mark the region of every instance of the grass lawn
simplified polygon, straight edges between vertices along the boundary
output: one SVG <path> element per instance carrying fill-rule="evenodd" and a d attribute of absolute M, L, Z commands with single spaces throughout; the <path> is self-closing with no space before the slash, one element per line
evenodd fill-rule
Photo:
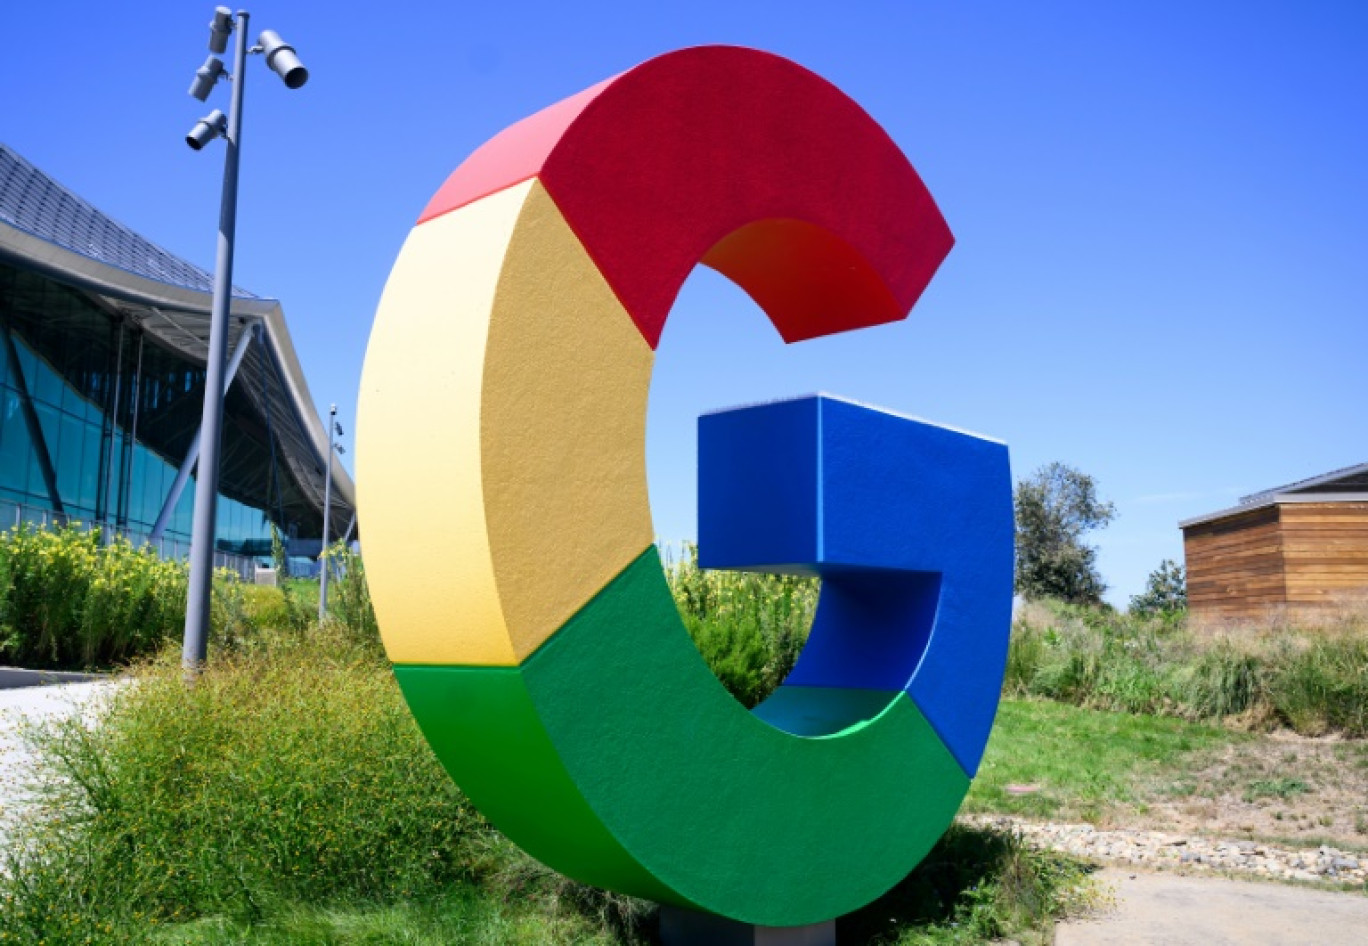
<path fill-rule="evenodd" d="M 1015 699 L 1003 700 L 985 757 L 962 811 L 969 813 L 1002 813 L 1040 819 L 1097 821 L 1118 810 L 1141 811 L 1160 793 L 1163 782 L 1202 764 L 1216 750 L 1254 741 L 1254 736 L 1170 718 L 1088 710 L 1061 703 Z M 1008 786 L 1037 787 L 1023 794 L 1008 793 Z"/>

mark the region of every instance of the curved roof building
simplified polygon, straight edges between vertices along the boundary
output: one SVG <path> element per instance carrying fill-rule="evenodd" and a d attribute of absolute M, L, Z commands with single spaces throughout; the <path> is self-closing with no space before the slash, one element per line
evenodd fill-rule
<path fill-rule="evenodd" d="M 194 489 L 176 490 L 177 474 L 198 438 L 208 342 L 213 275 L 164 250 L 105 215 L 0 143 L 0 527 L 52 518 L 105 523 L 130 536 L 183 546 L 188 541 Z M 230 352 L 246 345 L 225 400 L 217 546 L 223 552 L 260 556 L 273 522 L 291 539 L 317 539 L 321 530 L 328 435 L 313 404 L 278 301 L 233 288 Z M 330 536 L 343 536 L 354 524 L 354 487 L 344 468 L 334 461 Z"/>

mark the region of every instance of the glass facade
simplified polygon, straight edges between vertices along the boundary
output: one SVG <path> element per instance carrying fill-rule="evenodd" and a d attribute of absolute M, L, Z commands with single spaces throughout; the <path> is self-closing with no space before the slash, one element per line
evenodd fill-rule
<path fill-rule="evenodd" d="M 150 534 L 200 422 L 205 370 L 140 329 L 135 320 L 102 307 L 85 294 L 28 270 L 0 263 L 0 529 L 19 521 L 57 518 L 105 524 L 138 540 Z M 298 489 L 275 463 L 270 423 L 242 393 L 230 390 L 226 404 L 216 545 L 222 551 L 251 555 L 269 554 L 271 520 L 288 536 L 298 532 L 292 511 L 302 507 Z M 164 536 L 183 551 L 191 532 L 194 480 L 182 492 Z"/>

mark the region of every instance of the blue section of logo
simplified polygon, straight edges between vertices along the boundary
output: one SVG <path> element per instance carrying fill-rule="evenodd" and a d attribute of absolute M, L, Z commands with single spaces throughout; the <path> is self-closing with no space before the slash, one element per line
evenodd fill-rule
<path fill-rule="evenodd" d="M 784 687 L 819 687 L 908 693 L 968 775 L 976 773 L 995 714 L 1005 665 L 1011 614 L 1013 542 L 1011 483 L 1007 448 L 999 442 L 822 395 L 704 415 L 699 422 L 699 554 L 701 567 L 821 575 L 824 584 L 810 639 Z"/>

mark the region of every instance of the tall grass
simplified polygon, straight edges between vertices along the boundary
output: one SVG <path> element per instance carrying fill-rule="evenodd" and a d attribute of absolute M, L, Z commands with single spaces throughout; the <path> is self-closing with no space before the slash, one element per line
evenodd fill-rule
<path fill-rule="evenodd" d="M 35 737 L 45 766 L 46 819 L 37 820 L 36 834 L 11 851 L 0 937 L 92 935 L 97 943 L 108 937 L 91 923 L 137 926 L 215 915 L 256 919 L 288 902 L 397 901 L 438 892 L 474 871 L 488 830 L 456 789 L 423 741 L 383 660 L 327 628 L 304 637 L 284 634 L 262 645 L 221 653 L 191 688 L 185 685 L 174 648 L 155 661 L 136 667 L 130 683 L 117 691 L 93 728 L 72 718 Z"/>
<path fill-rule="evenodd" d="M 329 618 L 338 625 L 352 641 L 378 646 L 379 633 L 366 580 L 363 558 L 340 541 L 329 548 L 323 561 L 337 577 L 330 582 L 328 602 Z"/>
<path fill-rule="evenodd" d="M 379 651 L 331 621 L 320 630 L 263 632 L 239 646 L 224 649 L 187 688 L 174 647 L 136 668 L 93 721 L 69 720 L 29 733 L 41 760 L 45 810 L 10 847 L 0 868 L 0 943 L 64 946 L 88 943 L 342 943 L 413 942 L 646 944 L 656 937 L 652 905 L 583 886 L 537 864 L 491 829 L 451 783 L 423 740 Z M 1024 849 L 1009 834 L 958 828 L 893 893 L 841 923 L 843 943 L 974 942 L 981 935 L 1043 929 L 1078 901 L 1079 865 Z"/>
<path fill-rule="evenodd" d="M 818 599 L 819 581 L 815 578 L 700 569 L 696 544 L 685 544 L 678 560 L 665 556 L 667 578 L 679 612 L 700 653 L 723 685 L 743 704 L 752 708 L 770 694 L 788 674 L 805 644 Z"/>
<path fill-rule="evenodd" d="M 1337 732 L 1353 737 L 1368 736 L 1368 611 L 1345 610 L 1338 618 L 1312 627 L 1283 623 L 1215 628 L 1191 627 L 1184 614 L 1137 615 L 1047 601 L 1028 603 L 1013 626 L 1004 685 L 1007 694 L 1042 697 L 1087 707 L 1201 720 L 1224 720 L 1251 727 L 1285 726 L 1308 735 Z M 764 699 L 790 672 L 805 642 L 818 599 L 818 579 L 699 569 L 696 546 L 686 545 L 677 559 L 666 557 L 667 578 L 685 624 L 712 671 L 738 700 L 750 707 Z"/>
<path fill-rule="evenodd" d="M 1353 737 L 1368 736 L 1368 615 L 1347 610 L 1339 619 L 1309 628 L 1285 623 L 1206 629 L 1190 626 L 1182 616 L 1144 617 L 1048 602 L 1027 604 L 1014 624 L 1004 689 L 1007 693 L 1045 697 L 1089 707 L 1199 719 L 1221 719 L 1262 727 L 1281 725 L 1312 736 L 1334 731 Z"/>

